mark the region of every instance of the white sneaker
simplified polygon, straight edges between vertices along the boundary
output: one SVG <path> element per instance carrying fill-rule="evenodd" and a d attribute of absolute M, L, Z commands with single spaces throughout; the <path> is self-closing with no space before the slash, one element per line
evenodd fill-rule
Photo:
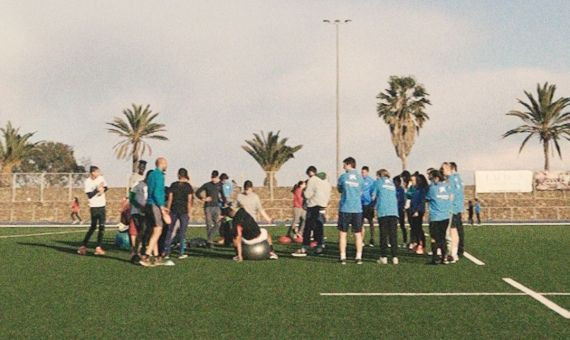
<path fill-rule="evenodd" d="M 399 263 L 399 259 L 396 257 L 395 256 L 392 260 L 392 262 L 394 265 L 398 265 Z"/>
<path fill-rule="evenodd" d="M 452 262 L 451 260 L 450 263 L 457 263 L 459 261 L 459 257 L 457 256 L 453 256 Z"/>
<path fill-rule="evenodd" d="M 187 254 L 183 254 L 179 256 L 178 259 L 184 259 L 188 258 L 188 255 Z"/>
<path fill-rule="evenodd" d="M 307 252 L 303 249 L 301 249 L 303 248 L 299 249 L 295 252 L 291 254 L 294 257 L 305 257 L 307 256 Z"/>
<path fill-rule="evenodd" d="M 428 251 L 427 255 L 430 256 L 434 255 L 433 254 L 433 252 L 432 251 Z"/>
<path fill-rule="evenodd" d="M 388 262 L 388 261 L 387 257 L 380 257 L 378 261 L 377 262 L 377 263 L 382 264 L 387 264 Z"/>
<path fill-rule="evenodd" d="M 278 260 L 278 255 L 276 253 L 272 252 L 271 251 L 269 258 L 269 259 L 274 260 Z"/>
<path fill-rule="evenodd" d="M 166 266 L 175 266 L 175 264 L 172 260 L 168 260 L 164 262 L 163 265 Z"/>

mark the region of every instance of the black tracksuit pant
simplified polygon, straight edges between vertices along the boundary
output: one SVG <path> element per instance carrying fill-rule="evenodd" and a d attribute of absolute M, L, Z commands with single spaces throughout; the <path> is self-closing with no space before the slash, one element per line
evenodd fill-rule
<path fill-rule="evenodd" d="M 100 247 L 102 245 L 105 228 L 106 212 L 105 207 L 96 207 L 90 208 L 91 220 L 91 225 L 85 236 L 85 237 L 82 243 L 83 246 L 87 246 L 89 240 L 96 229 L 99 225 L 99 229 L 97 237 L 97 247 Z"/>
<path fill-rule="evenodd" d="M 380 251 L 381 257 L 386 257 L 388 249 L 388 240 L 391 247 L 391 254 L 393 257 L 397 257 L 397 246 L 398 248 L 397 239 L 397 233 L 398 217 L 394 216 L 384 216 L 378 218 L 380 233 Z"/>
<path fill-rule="evenodd" d="M 447 247 L 446 238 L 446 234 L 447 228 L 449 224 L 449 219 L 441 221 L 434 221 L 430 222 L 430 235 L 432 239 L 432 261 L 435 262 L 437 261 L 437 249 L 441 249 L 442 261 L 446 258 L 446 251 Z"/>

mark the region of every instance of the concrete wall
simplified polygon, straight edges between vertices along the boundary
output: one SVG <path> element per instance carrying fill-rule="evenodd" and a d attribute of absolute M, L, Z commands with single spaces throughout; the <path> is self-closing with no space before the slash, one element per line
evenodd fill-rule
<path fill-rule="evenodd" d="M 539 191 L 531 193 L 513 193 L 479 194 L 479 198 L 482 204 L 482 217 L 484 221 L 570 221 L 570 191 Z M 0 223 L 49 223 L 66 223 L 70 221 L 70 204 L 67 200 L 69 194 L 68 189 L 46 188 L 43 194 L 44 202 L 39 201 L 40 194 L 38 189 L 16 189 L 16 202 L 12 202 L 12 188 L 0 188 Z M 289 188 L 276 188 L 274 194 L 274 200 L 270 201 L 268 189 L 257 187 L 256 192 L 261 196 L 263 205 L 269 215 L 276 221 L 287 221 L 291 218 L 292 196 Z M 121 200 L 125 195 L 125 188 L 111 188 L 107 194 L 108 206 L 107 212 L 109 222 L 114 223 L 118 221 Z M 81 214 L 83 219 L 88 219 L 89 215 L 86 198 L 81 189 L 74 189 L 72 195 L 80 198 L 82 210 Z M 338 194 L 334 192 L 327 212 L 327 216 L 330 222 L 336 220 L 338 199 Z M 192 222 L 203 222 L 203 212 L 200 204 L 196 204 L 192 212 Z M 466 186 L 466 201 L 474 198 L 474 186 Z"/>

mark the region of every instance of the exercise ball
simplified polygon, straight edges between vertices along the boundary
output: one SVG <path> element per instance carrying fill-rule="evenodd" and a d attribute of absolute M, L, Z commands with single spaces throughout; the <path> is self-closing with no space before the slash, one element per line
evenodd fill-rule
<path fill-rule="evenodd" d="M 269 258 L 270 248 L 268 241 L 264 241 L 253 245 L 248 245 L 242 242 L 242 255 L 244 260 L 265 260 Z"/>
<path fill-rule="evenodd" d="M 294 241 L 296 242 L 294 243 L 301 244 L 303 241 L 303 237 L 301 236 L 297 236 L 299 237 L 295 237 Z"/>
<path fill-rule="evenodd" d="M 291 244 L 292 240 L 289 236 L 281 236 L 278 238 L 278 242 L 283 245 L 287 245 Z"/>
<path fill-rule="evenodd" d="M 125 250 L 130 250 L 130 243 L 129 236 L 127 232 L 120 232 L 116 234 L 115 239 L 115 246 L 120 249 Z"/>

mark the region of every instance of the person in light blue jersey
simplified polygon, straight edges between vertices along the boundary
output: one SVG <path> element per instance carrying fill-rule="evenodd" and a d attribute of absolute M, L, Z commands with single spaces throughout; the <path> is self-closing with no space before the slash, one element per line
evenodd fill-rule
<path fill-rule="evenodd" d="M 362 250 L 363 246 L 362 229 L 362 210 L 361 199 L 364 182 L 359 172 L 355 169 L 356 163 L 355 158 L 349 157 L 343 161 L 343 169 L 346 171 L 338 179 L 337 189 L 341 195 L 339 205 L 339 216 L 338 220 L 339 238 L 340 260 L 341 264 L 346 264 L 347 232 L 351 226 L 355 237 L 356 255 L 355 259 L 357 264 L 362 264 Z"/>
<path fill-rule="evenodd" d="M 430 232 L 432 248 L 432 259 L 431 264 L 437 264 L 437 250 L 440 249 L 441 253 L 441 264 L 447 264 L 448 262 L 446 256 L 446 231 L 449 224 L 449 220 L 451 208 L 451 190 L 448 184 L 444 180 L 443 174 L 439 171 L 433 170 L 430 175 L 432 182 L 429 187 L 426 197 L 426 199 L 429 203 Z"/>
<path fill-rule="evenodd" d="M 226 173 L 222 173 L 220 176 L 220 180 L 222 184 L 222 193 L 225 200 L 224 205 L 225 206 L 232 202 L 232 198 L 234 189 L 234 184 L 233 182 Z"/>
<path fill-rule="evenodd" d="M 374 246 L 374 240 L 375 236 L 374 229 L 374 215 L 375 203 L 372 196 L 374 192 L 375 186 L 375 181 L 369 174 L 369 166 L 363 166 L 361 170 L 361 174 L 363 179 L 363 189 L 361 198 L 363 215 L 362 213 L 363 220 L 362 223 L 362 232 L 363 242 L 365 239 L 365 231 L 364 222 L 367 220 L 369 224 L 370 232 L 370 237 L 369 246 L 372 247 Z"/>
<path fill-rule="evenodd" d="M 450 177 L 449 180 L 453 192 L 452 213 L 453 213 L 451 226 L 452 228 L 452 256 L 455 261 L 459 260 L 459 258 L 463 256 L 465 239 L 464 229 L 462 221 L 462 214 L 464 211 L 464 183 L 458 171 L 457 163 L 453 162 L 449 162 Z"/>
<path fill-rule="evenodd" d="M 397 235 L 398 213 L 398 203 L 396 193 L 397 189 L 390 177 L 389 171 L 382 169 L 377 172 L 378 179 L 375 184 L 374 196 L 376 199 L 376 208 L 380 232 L 380 258 L 377 263 L 384 264 L 388 264 L 387 253 L 389 239 L 393 264 L 398 264 L 399 262 L 397 255 Z"/>

